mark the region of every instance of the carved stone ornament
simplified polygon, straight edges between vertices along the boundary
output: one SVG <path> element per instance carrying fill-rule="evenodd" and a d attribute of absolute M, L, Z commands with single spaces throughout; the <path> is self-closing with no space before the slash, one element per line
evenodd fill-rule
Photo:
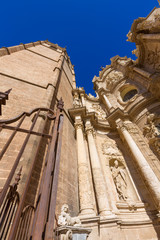
<path fill-rule="evenodd" d="M 79 195 L 81 205 L 81 209 L 89 208 L 88 207 L 89 204 L 92 205 L 92 209 L 93 208 L 92 199 L 92 194 L 89 181 L 88 178 L 88 166 L 84 164 L 82 166 L 82 163 L 80 167 L 79 165 L 79 186 L 83 186 L 84 187 L 80 188 Z"/>
<path fill-rule="evenodd" d="M 154 11 L 152 15 L 153 16 L 151 16 L 147 19 L 143 21 L 137 25 L 137 30 L 140 31 L 148 30 L 151 33 L 158 32 L 160 29 L 160 14 L 156 11 Z"/>
<path fill-rule="evenodd" d="M 60 239 L 61 240 L 72 240 L 72 235 L 73 237 L 72 230 L 68 230 L 65 234 L 61 234 Z"/>
<path fill-rule="evenodd" d="M 76 121 L 74 124 L 74 126 L 76 130 L 79 129 L 83 129 L 83 125 L 82 121 Z"/>
<path fill-rule="evenodd" d="M 153 52 L 153 50 L 148 50 L 147 53 L 146 62 L 154 68 L 154 69 L 159 70 L 160 70 L 160 49 L 156 48 Z"/>
<path fill-rule="evenodd" d="M 118 148 L 117 147 L 114 141 L 112 142 L 113 141 L 109 141 L 105 140 L 103 144 L 102 142 L 102 151 L 104 155 L 108 155 L 115 156 L 121 155 Z"/>
<path fill-rule="evenodd" d="M 72 240 L 70 239 L 79 240 L 87 240 L 89 235 L 90 234 L 92 230 L 87 228 L 71 226 L 61 226 L 56 229 L 56 237 L 57 235 L 56 239 L 59 240 Z"/>
<path fill-rule="evenodd" d="M 152 145 L 155 150 L 156 150 L 159 155 L 160 155 L 160 118 L 158 118 L 154 115 L 156 114 L 149 114 L 147 118 L 147 123 L 145 125 L 143 129 L 144 130 L 143 132 L 144 136 L 148 138 L 150 145 Z"/>
<path fill-rule="evenodd" d="M 118 59 L 117 62 L 118 63 L 123 66 L 124 66 L 131 61 L 131 58 L 128 58 L 124 59 Z"/>
<path fill-rule="evenodd" d="M 74 108 L 78 108 L 82 106 L 81 102 L 79 98 L 79 96 L 77 92 L 75 92 L 73 98 L 73 104 Z"/>
<path fill-rule="evenodd" d="M 133 54 L 138 58 L 140 55 L 140 50 L 138 45 L 137 48 L 132 51 L 132 55 Z"/>
<path fill-rule="evenodd" d="M 92 107 L 95 112 L 95 114 L 98 119 L 105 120 L 106 118 L 106 114 L 103 109 L 102 109 L 100 105 L 96 104 L 92 104 Z"/>
<path fill-rule="evenodd" d="M 153 114 L 149 114 L 147 118 L 147 122 L 144 127 L 143 130 L 144 130 L 143 132 L 144 136 L 145 136 L 149 139 L 156 137 L 160 134 L 156 126 L 155 125 L 154 120 L 155 122 L 155 115 Z"/>
<path fill-rule="evenodd" d="M 106 85 L 107 89 L 111 90 L 118 82 L 124 78 L 123 73 L 119 71 L 114 70 L 110 72 L 107 76 L 105 80 L 106 80 Z"/>
<path fill-rule="evenodd" d="M 69 213 L 69 208 L 67 204 L 64 204 L 61 209 L 61 213 L 59 217 L 58 218 L 58 225 L 61 226 L 81 226 L 81 222 L 79 218 L 80 217 L 71 217 Z"/>
<path fill-rule="evenodd" d="M 134 134 L 138 134 L 139 132 L 137 127 L 134 123 L 130 122 L 124 122 L 124 126 L 128 131 L 129 133 Z"/>
<path fill-rule="evenodd" d="M 126 201 L 128 199 L 127 192 L 127 188 L 126 173 L 125 169 L 119 166 L 119 161 L 117 160 L 115 160 L 112 167 L 111 165 L 110 167 L 111 171 L 114 183 L 115 183 L 116 189 L 120 200 Z"/>
<path fill-rule="evenodd" d="M 126 35 L 128 39 L 126 40 L 132 42 L 132 35 L 133 35 L 131 31 L 129 31 L 127 35 Z"/>

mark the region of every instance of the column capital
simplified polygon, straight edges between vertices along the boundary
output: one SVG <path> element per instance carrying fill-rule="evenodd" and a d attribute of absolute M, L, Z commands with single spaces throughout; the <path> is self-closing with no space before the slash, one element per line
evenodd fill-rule
<path fill-rule="evenodd" d="M 81 129 L 83 129 L 83 122 L 80 120 L 76 120 L 76 123 L 75 121 L 74 126 L 76 130 Z"/>
<path fill-rule="evenodd" d="M 125 130 L 127 130 L 126 124 L 120 119 L 116 120 L 116 125 L 117 129 L 122 131 L 123 132 Z"/>
<path fill-rule="evenodd" d="M 80 96 L 83 97 L 85 96 L 85 92 L 80 92 Z"/>
<path fill-rule="evenodd" d="M 87 120 L 85 124 L 85 131 L 87 135 L 88 136 L 89 135 L 93 135 L 91 136 L 95 137 L 95 131 L 90 121 L 91 120 Z"/>
<path fill-rule="evenodd" d="M 95 136 L 95 132 L 93 127 L 91 126 L 86 126 L 85 130 L 87 135 L 91 135 Z"/>

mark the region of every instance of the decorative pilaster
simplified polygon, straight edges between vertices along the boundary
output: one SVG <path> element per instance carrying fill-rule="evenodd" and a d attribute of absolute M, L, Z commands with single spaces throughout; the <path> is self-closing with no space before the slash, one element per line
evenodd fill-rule
<path fill-rule="evenodd" d="M 91 186 L 89 178 L 89 172 L 87 159 L 85 146 L 83 134 L 83 124 L 81 120 L 81 117 L 76 117 L 75 121 L 75 125 L 77 140 L 78 159 L 78 165 L 79 183 L 79 187 L 80 205 L 80 213 L 86 215 L 90 214 L 95 215 L 93 204 L 93 198 Z"/>
<path fill-rule="evenodd" d="M 142 153 L 138 147 L 130 134 L 127 129 L 124 122 L 119 119 L 117 121 L 117 128 L 122 139 L 123 140 L 126 142 L 129 148 L 129 149 L 133 156 L 135 161 L 139 168 L 143 177 L 147 184 L 149 188 L 152 193 L 155 200 L 158 206 L 158 210 L 160 210 L 160 183 L 158 179 L 153 171 L 149 165 L 147 161 Z"/>
<path fill-rule="evenodd" d="M 91 125 L 90 121 L 86 121 L 86 130 L 88 141 L 90 155 L 92 171 L 93 173 L 93 177 L 95 188 L 99 211 L 100 215 L 111 215 L 112 214 L 110 210 L 109 204 L 106 191 L 105 182 L 102 172 L 99 158 L 95 142 L 93 135 L 93 128 Z"/>

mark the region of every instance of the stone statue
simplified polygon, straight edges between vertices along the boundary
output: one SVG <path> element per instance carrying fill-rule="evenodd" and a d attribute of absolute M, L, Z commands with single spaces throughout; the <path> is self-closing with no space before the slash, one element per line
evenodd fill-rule
<path fill-rule="evenodd" d="M 76 108 L 81 107 L 81 103 L 77 92 L 74 93 L 73 102 L 73 106 Z"/>
<path fill-rule="evenodd" d="M 121 200 L 122 200 L 126 201 L 128 198 L 126 191 L 127 191 L 127 189 L 126 174 L 124 170 L 125 169 L 120 168 L 119 165 L 118 161 L 116 159 L 114 162 L 114 166 L 111 167 L 112 176 L 118 193 L 120 201 Z"/>
<path fill-rule="evenodd" d="M 58 225 L 61 226 L 81 226 L 81 222 L 79 218 L 77 217 L 71 217 L 69 213 L 69 208 L 67 204 L 64 204 L 61 209 L 61 213 L 58 219 Z"/>

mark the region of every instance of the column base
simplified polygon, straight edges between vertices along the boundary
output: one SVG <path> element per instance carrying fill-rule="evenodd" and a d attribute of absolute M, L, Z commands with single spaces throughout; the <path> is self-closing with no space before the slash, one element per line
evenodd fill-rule
<path fill-rule="evenodd" d="M 103 210 L 105 211 L 101 211 L 100 214 L 100 218 L 104 219 L 108 218 L 107 219 L 117 218 L 117 217 L 114 213 L 109 210 Z"/>
<path fill-rule="evenodd" d="M 80 219 L 81 217 L 86 218 L 91 217 L 95 217 L 96 215 L 95 211 L 92 209 L 84 209 L 86 210 L 82 210 L 79 214 Z"/>

